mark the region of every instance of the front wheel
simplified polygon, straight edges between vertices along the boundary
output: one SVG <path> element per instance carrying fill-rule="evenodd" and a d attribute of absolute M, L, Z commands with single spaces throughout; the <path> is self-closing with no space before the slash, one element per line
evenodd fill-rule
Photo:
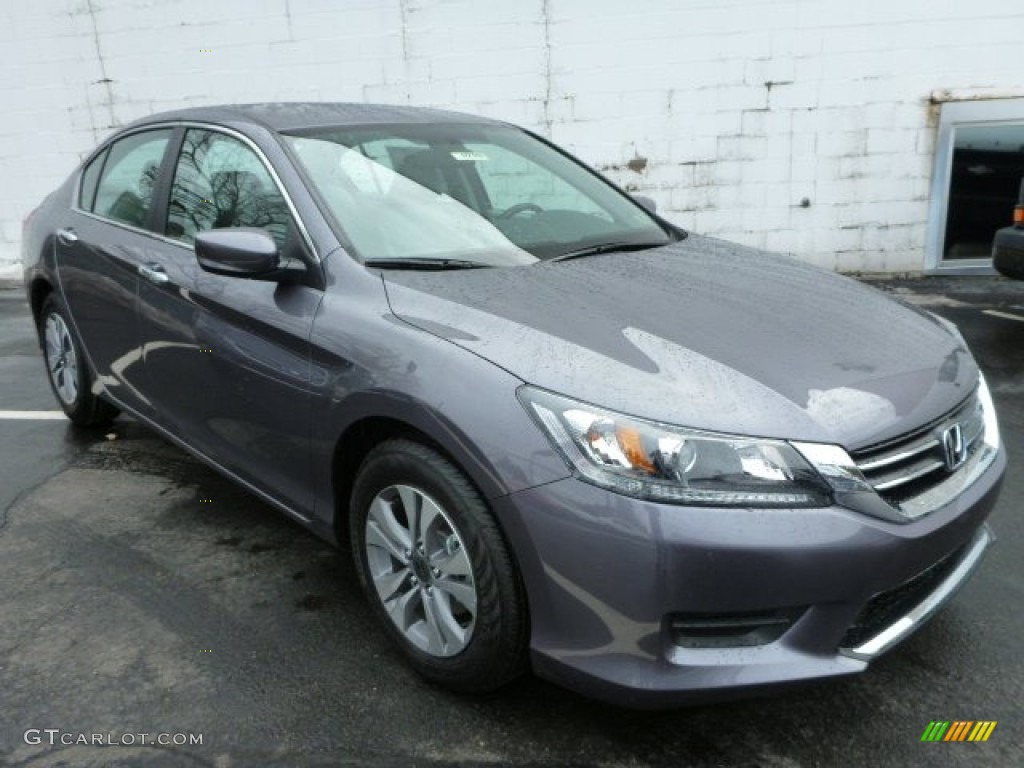
<path fill-rule="evenodd" d="M 106 425 L 117 416 L 118 410 L 92 392 L 92 378 L 80 347 L 72 332 L 69 318 L 63 304 L 52 294 L 44 301 L 40 316 L 39 328 L 50 385 L 61 407 L 72 422 L 81 426 L 95 426 Z"/>
<path fill-rule="evenodd" d="M 515 677 L 525 668 L 526 608 L 515 567 L 495 521 L 485 503 L 462 472 L 438 452 L 417 442 L 401 439 L 387 441 L 373 450 L 363 463 L 355 480 L 350 511 L 351 539 L 358 577 L 373 609 L 416 670 L 425 677 L 455 690 L 477 692 L 495 689 Z"/>

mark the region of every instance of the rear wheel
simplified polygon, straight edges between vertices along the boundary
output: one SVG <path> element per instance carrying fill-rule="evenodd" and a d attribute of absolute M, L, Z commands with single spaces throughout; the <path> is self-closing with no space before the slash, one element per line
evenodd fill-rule
<path fill-rule="evenodd" d="M 44 302 L 40 313 L 39 330 L 43 345 L 48 377 L 51 387 L 61 407 L 72 422 L 82 426 L 97 426 L 107 424 L 117 416 L 118 410 L 92 392 L 93 379 L 78 343 L 72 331 L 67 311 L 57 297 L 51 294 Z"/>
<path fill-rule="evenodd" d="M 497 525 L 485 503 L 462 472 L 437 452 L 417 442 L 400 439 L 387 441 L 372 451 L 361 466 L 354 485 L 350 516 L 351 541 L 358 577 L 376 614 L 416 670 L 429 679 L 456 690 L 476 692 L 498 688 L 525 669 L 526 609 L 516 570 Z"/>

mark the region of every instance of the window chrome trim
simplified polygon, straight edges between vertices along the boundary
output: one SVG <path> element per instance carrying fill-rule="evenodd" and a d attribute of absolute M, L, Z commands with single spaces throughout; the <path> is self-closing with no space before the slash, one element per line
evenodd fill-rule
<path fill-rule="evenodd" d="M 865 642 L 853 648 L 841 648 L 839 653 L 866 661 L 871 659 L 890 649 L 917 629 L 941 608 L 967 580 L 978 565 L 985 552 L 994 541 L 994 537 L 988 525 L 984 524 L 975 535 L 968 547 L 967 551 L 952 572 L 940 583 L 938 587 L 913 608 L 886 628 Z"/>
<path fill-rule="evenodd" d="M 236 130 L 215 124 L 192 120 L 151 123 L 126 130 L 111 137 L 92 152 L 80 165 L 76 173 L 71 209 L 76 212 L 102 222 L 115 225 L 127 230 L 152 237 L 166 243 L 177 245 L 193 253 L 195 251 L 192 245 L 151 230 L 140 228 L 84 210 L 80 206 L 81 176 L 86 165 L 107 147 L 124 138 L 139 133 L 157 130 L 172 130 L 178 127 L 195 128 L 224 134 L 241 142 L 255 153 L 272 178 L 283 198 L 313 259 L 319 264 L 322 259 L 314 245 L 312 238 L 291 197 L 276 170 L 263 151 L 251 138 Z M 175 157 L 174 168 L 180 155 L 180 149 Z"/>

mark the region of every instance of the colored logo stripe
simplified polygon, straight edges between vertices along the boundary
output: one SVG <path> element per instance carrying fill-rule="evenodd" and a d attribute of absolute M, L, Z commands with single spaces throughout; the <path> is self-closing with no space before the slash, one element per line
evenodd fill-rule
<path fill-rule="evenodd" d="M 973 721 L 954 721 L 951 726 L 944 739 L 944 741 L 962 741 L 966 735 L 969 728 L 973 725 Z"/>
<path fill-rule="evenodd" d="M 968 738 L 969 741 L 987 741 L 996 726 L 997 721 L 979 721 Z"/>
<path fill-rule="evenodd" d="M 926 742 L 935 742 L 940 741 L 953 742 L 972 741 L 979 742 L 988 741 L 998 721 L 931 721 L 922 734 L 921 741 Z"/>

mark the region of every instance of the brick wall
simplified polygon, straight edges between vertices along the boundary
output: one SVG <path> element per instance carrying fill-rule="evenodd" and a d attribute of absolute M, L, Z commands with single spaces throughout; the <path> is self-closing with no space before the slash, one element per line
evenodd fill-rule
<path fill-rule="evenodd" d="M 22 217 L 112 128 L 150 112 L 205 103 L 297 99 L 372 101 L 442 106 L 507 119 L 542 132 L 626 186 L 653 197 L 667 217 L 688 228 L 796 255 L 829 268 L 869 271 L 921 270 L 935 130 L 933 90 L 1024 96 L 1020 74 L 1024 5 L 1015 0 L 657 0 L 319 0 L 7 0 L 0 4 L 0 93 L 4 106 L 0 130 L 0 269 L 16 261 Z"/>

